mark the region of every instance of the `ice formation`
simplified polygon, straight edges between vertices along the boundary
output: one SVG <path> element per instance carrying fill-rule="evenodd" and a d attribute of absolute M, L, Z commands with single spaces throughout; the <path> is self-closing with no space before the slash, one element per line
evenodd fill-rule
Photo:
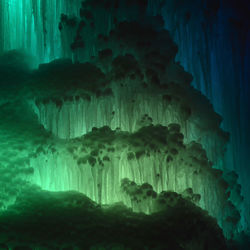
<path fill-rule="evenodd" d="M 0 7 L 0 13 L 4 13 L 0 22 L 1 32 L 4 38 L 0 42 L 0 51 L 15 49 L 24 49 L 36 57 L 33 65 L 41 63 L 38 68 L 32 71 L 23 65 L 32 58 L 23 61 L 23 56 L 18 52 L 12 51 L 2 56 L 0 61 L 2 77 L 1 84 L 0 113 L 4 120 L 0 125 L 1 146 L 0 179 L 1 187 L 0 206 L 5 208 L 14 201 L 24 187 L 32 188 L 35 184 L 48 191 L 62 191 L 75 190 L 83 193 L 96 202 L 103 205 L 121 201 L 136 212 L 152 213 L 160 209 L 154 203 L 175 206 L 182 197 L 206 210 L 216 219 L 229 239 L 249 225 L 241 219 L 242 205 L 241 186 L 237 183 L 238 177 L 233 166 L 227 166 L 230 160 L 224 160 L 231 153 L 235 162 L 239 156 L 239 142 L 235 142 L 238 132 L 234 129 L 230 146 L 225 158 L 225 151 L 230 136 L 221 127 L 222 119 L 220 115 L 214 112 L 213 106 L 198 89 L 207 95 L 220 113 L 227 117 L 224 127 L 232 131 L 236 124 L 229 122 L 229 118 L 236 117 L 224 110 L 217 99 L 218 82 L 225 81 L 225 68 L 219 66 L 220 62 L 218 49 L 220 44 L 208 44 L 208 38 L 204 35 L 201 42 L 195 43 L 197 31 L 202 27 L 195 26 L 196 20 L 204 16 L 190 17 L 190 1 L 183 1 L 183 6 L 179 10 L 174 1 L 93 1 L 67 0 L 17 1 L 3 1 Z M 193 78 L 180 64 L 178 60 L 194 75 L 194 83 L 196 90 L 191 84 Z M 194 44 L 199 51 L 191 61 Z M 13 26 L 15 36 L 8 35 L 9 28 Z M 8 72 L 15 72 L 13 80 Z M 243 211 L 246 217 L 246 206 Z"/>

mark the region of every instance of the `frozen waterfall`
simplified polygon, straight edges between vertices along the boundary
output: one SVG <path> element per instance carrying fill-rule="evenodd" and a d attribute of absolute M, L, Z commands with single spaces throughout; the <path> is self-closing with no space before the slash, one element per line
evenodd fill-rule
<path fill-rule="evenodd" d="M 127 178 L 127 183 L 140 186 L 147 182 L 157 194 L 167 189 L 181 193 L 190 192 L 195 195 L 201 195 L 198 204 L 217 219 L 228 235 L 235 229 L 233 223 L 226 224 L 227 218 L 240 219 L 236 207 L 243 216 L 238 230 L 249 227 L 250 213 L 250 182 L 249 157 L 250 147 L 249 62 L 249 49 L 250 37 L 246 10 L 235 8 L 233 1 L 185 0 L 151 0 L 138 3 L 130 0 L 128 6 L 125 0 L 116 1 L 111 3 L 90 1 L 74 0 L 0 0 L 0 53 L 12 50 L 22 50 L 33 57 L 36 70 L 27 73 L 29 80 L 24 84 L 28 94 L 21 93 L 17 98 L 27 110 L 37 116 L 30 127 L 36 123 L 37 138 L 42 132 L 45 139 L 36 143 L 27 142 L 29 150 L 34 147 L 34 153 L 19 154 L 12 162 L 25 162 L 25 167 L 33 167 L 34 173 L 30 180 L 45 189 L 55 191 L 77 190 L 84 193 L 92 199 L 103 204 L 122 201 L 137 211 L 152 212 L 149 199 L 145 199 L 148 206 L 146 211 L 132 200 L 129 195 L 121 191 L 121 180 Z M 145 135 L 140 135 L 133 144 L 129 138 L 125 143 L 123 138 L 135 135 L 145 127 L 152 129 L 160 125 L 167 127 L 171 124 L 179 124 L 183 146 L 179 148 L 174 143 L 157 150 L 153 147 L 148 152 L 141 149 L 135 153 L 131 145 L 138 143 Z M 118 136 L 113 142 L 109 142 L 109 137 L 105 138 L 105 147 L 98 140 L 95 133 L 109 126 L 108 134 L 111 138 Z M 72 75 L 63 74 L 64 69 L 72 69 L 75 65 L 85 68 L 85 74 L 72 70 Z M 228 174 L 229 169 L 239 173 L 239 178 L 246 204 L 241 205 L 240 187 L 237 183 L 237 175 L 232 172 Z M 93 82 L 97 79 L 86 68 L 88 63 L 96 66 L 93 70 L 102 81 Z M 145 40 L 135 40 L 138 26 L 144 32 L 142 36 Z M 14 146 L 12 154 L 23 150 L 18 141 Z M 12 142 L 20 132 L 18 131 L 6 137 Z M 3 114 L 8 114 L 9 104 L 14 106 L 12 100 L 3 109 Z M 45 145 L 48 138 L 55 141 L 49 145 Z M 84 144 L 84 138 L 92 138 L 88 144 Z M 98 141 L 97 149 L 91 148 L 90 142 L 94 145 Z M 137 22 L 141 25 L 135 26 L 128 26 Z M 5 157 L 4 167 L 9 166 Z M 230 133 L 229 142 L 225 131 Z M 149 39 L 147 27 L 151 28 Z M 182 156 L 188 160 L 184 165 Z M 193 80 L 184 70 L 192 74 Z M 23 121 L 22 129 L 28 124 Z M 69 58 L 70 63 L 61 58 Z M 8 125 L 3 129 L 8 131 Z M 200 170 L 203 163 L 204 169 Z M 221 171 L 225 171 L 223 177 Z"/>

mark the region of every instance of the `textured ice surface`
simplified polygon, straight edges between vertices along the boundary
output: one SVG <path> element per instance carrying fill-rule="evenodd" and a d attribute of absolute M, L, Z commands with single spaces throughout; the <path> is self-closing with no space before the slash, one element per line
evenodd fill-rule
<path fill-rule="evenodd" d="M 236 173 L 216 170 L 212 166 L 222 170 L 233 169 L 232 165 L 236 162 L 247 163 L 239 154 L 239 144 L 246 145 L 247 136 L 243 138 L 237 127 L 243 130 L 247 127 L 245 120 L 235 115 L 240 107 L 245 107 L 232 83 L 244 78 L 237 75 L 243 65 L 235 66 L 241 59 L 234 57 L 232 50 L 229 54 L 219 51 L 223 41 L 208 38 L 217 30 L 199 22 L 204 17 L 199 15 L 193 17 L 189 10 L 190 1 L 182 1 L 183 7 L 177 8 L 172 0 L 162 9 L 169 32 L 164 29 L 163 19 L 159 16 L 162 1 L 149 1 L 148 5 L 141 1 L 85 1 L 80 9 L 77 1 L 5 1 L 0 7 L 1 17 L 0 22 L 1 30 L 0 51 L 20 48 L 28 49 L 31 54 L 36 55 L 35 64 L 62 57 L 73 58 L 73 63 L 68 59 L 60 59 L 47 64 L 40 65 L 38 70 L 31 71 L 24 65 L 32 59 L 14 51 L 1 56 L 0 102 L 1 156 L 0 174 L 1 194 L 0 198 L 2 208 L 6 208 L 27 187 L 33 188 L 32 184 L 37 184 L 48 190 L 79 190 L 97 202 L 104 204 L 121 200 L 136 211 L 149 213 L 153 211 L 151 204 L 155 192 L 161 195 L 162 203 L 167 203 L 176 197 L 168 194 L 169 189 L 175 191 L 204 208 L 217 218 L 227 237 L 247 226 L 243 219 L 239 225 L 242 199 Z M 225 160 L 223 156 L 229 136 L 220 128 L 222 120 L 205 97 L 191 86 L 192 76 L 185 71 L 176 60 L 177 46 L 173 43 L 170 33 L 178 44 L 179 48 L 178 60 L 185 57 L 184 67 L 194 74 L 194 85 L 212 99 L 217 110 L 225 116 L 227 125 L 232 135 L 230 147 Z M 230 69 L 223 67 L 224 58 L 235 58 L 228 64 Z M 199 42 L 196 38 L 196 34 L 205 34 Z M 148 190 L 150 199 L 143 199 Z M 227 97 L 216 93 L 231 93 Z M 240 86 L 247 90 L 242 79 Z M 236 72 L 232 78 L 227 72 Z M 223 89 L 229 83 L 230 89 Z M 119 190 L 122 183 L 123 193 Z M 205 26 L 207 31 L 202 33 Z M 12 26 L 14 32 L 10 33 Z"/>

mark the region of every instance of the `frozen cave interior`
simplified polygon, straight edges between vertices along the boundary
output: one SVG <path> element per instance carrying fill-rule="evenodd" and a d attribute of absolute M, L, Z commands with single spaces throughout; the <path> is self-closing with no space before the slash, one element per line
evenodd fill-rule
<path fill-rule="evenodd" d="M 249 111 L 246 101 L 249 88 L 244 81 L 246 77 L 240 68 L 235 68 L 234 76 L 222 79 L 227 70 L 221 65 L 223 60 L 228 60 L 228 69 L 238 62 L 238 51 L 221 55 L 223 50 L 221 41 L 231 35 L 225 27 L 224 19 L 231 10 L 220 1 L 124 0 L 32 0 L 0 0 L 0 209 L 0 249 L 219 249 L 226 249 L 237 245 L 238 249 L 248 249 L 250 228 L 249 187 L 249 160 L 247 154 L 249 148 L 250 134 L 246 115 Z M 236 93 L 232 81 L 239 81 L 245 93 Z M 223 31 L 220 39 L 209 39 L 219 29 Z M 238 115 L 237 106 L 240 101 L 244 107 Z M 197 15 L 190 14 L 192 9 L 197 11 Z M 227 93 L 224 84 L 230 85 Z M 196 47 L 199 53 L 193 56 Z M 238 79 L 241 72 L 244 77 Z"/>

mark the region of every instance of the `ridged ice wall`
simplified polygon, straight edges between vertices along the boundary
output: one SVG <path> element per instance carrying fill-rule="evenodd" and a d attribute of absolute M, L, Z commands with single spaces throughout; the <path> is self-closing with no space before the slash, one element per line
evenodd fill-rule
<path fill-rule="evenodd" d="M 231 1 L 184 1 L 180 4 L 173 0 L 167 0 L 162 11 L 164 18 L 166 27 L 170 32 L 179 49 L 176 60 L 180 61 L 184 68 L 194 76 L 193 85 L 209 98 L 213 105 L 216 112 L 222 115 L 223 119 L 222 128 L 230 133 L 230 139 L 224 159 L 224 168 L 236 170 L 239 174 L 243 193 L 249 206 L 250 202 L 249 189 L 250 189 L 249 180 L 250 173 L 249 168 L 249 159 L 248 155 L 250 150 L 250 132 L 249 128 L 250 124 L 250 111 L 249 96 L 250 92 L 249 83 L 250 76 L 249 72 L 250 60 L 250 52 L 249 48 L 250 40 L 249 23 L 247 11 L 247 6 L 243 6 L 244 1 L 237 2 Z M 250 214 L 248 209 L 245 214 Z"/>
<path fill-rule="evenodd" d="M 186 142 L 196 141 L 202 144 L 207 153 L 209 159 L 220 166 L 226 140 L 223 133 L 215 129 L 214 131 L 204 118 L 200 117 L 200 112 L 194 111 L 188 119 L 181 106 L 175 103 L 170 104 L 168 101 L 164 101 L 161 93 L 150 94 L 137 87 L 127 87 L 119 88 L 113 86 L 114 95 L 110 96 L 98 97 L 92 95 L 90 100 L 73 98 L 73 101 L 64 101 L 60 107 L 52 101 L 48 103 L 38 102 L 31 102 L 30 104 L 36 114 L 37 114 L 39 122 L 43 125 L 46 130 L 50 131 L 59 138 L 66 139 L 74 138 L 82 136 L 87 133 L 92 131 L 93 126 L 99 128 L 107 126 L 114 130 L 118 128 L 122 131 L 135 132 L 140 128 L 152 124 L 156 125 L 160 124 L 165 126 L 171 123 L 176 123 L 181 125 L 182 131 L 185 137 Z"/>
<path fill-rule="evenodd" d="M 4 0 L 0 0 L 0 10 L 1 14 L 0 21 L 0 52 L 17 49 L 22 49 L 33 56 L 36 65 L 53 60 L 62 56 L 61 35 L 58 26 L 60 19 L 62 13 L 70 15 L 77 15 L 79 11 L 81 0 Z"/>
<path fill-rule="evenodd" d="M 138 193 L 138 203 L 133 204 L 132 200 L 123 193 L 121 187 L 122 181 L 125 177 L 139 185 L 146 183 L 152 186 L 153 190 L 158 193 L 168 189 L 180 193 L 185 193 L 185 190 L 192 188 L 192 193 L 198 194 L 199 198 L 194 202 L 198 205 L 207 210 L 212 216 L 216 217 L 221 225 L 229 215 L 227 209 L 231 212 L 228 201 L 227 186 L 225 182 L 221 177 L 222 171 L 214 170 L 208 161 L 205 152 L 199 144 L 195 143 L 188 144 L 184 146 L 182 143 L 183 138 L 179 132 L 178 126 L 174 125 L 170 128 L 159 126 L 148 128 L 136 136 L 131 134 L 118 131 L 114 132 L 107 128 L 102 128 L 100 133 L 94 132 L 90 133 L 84 137 L 68 141 L 62 141 L 55 145 L 51 145 L 47 148 L 42 146 L 30 160 L 30 166 L 34 168 L 34 174 L 31 181 L 46 190 L 55 191 L 62 191 L 75 190 L 83 193 L 95 201 L 101 204 L 110 204 L 123 201 L 128 206 L 139 212 L 150 212 L 151 207 L 139 207 L 143 205 L 143 201 L 150 202 L 149 195 L 144 196 Z M 150 132 L 167 139 L 159 142 L 146 132 Z"/>

